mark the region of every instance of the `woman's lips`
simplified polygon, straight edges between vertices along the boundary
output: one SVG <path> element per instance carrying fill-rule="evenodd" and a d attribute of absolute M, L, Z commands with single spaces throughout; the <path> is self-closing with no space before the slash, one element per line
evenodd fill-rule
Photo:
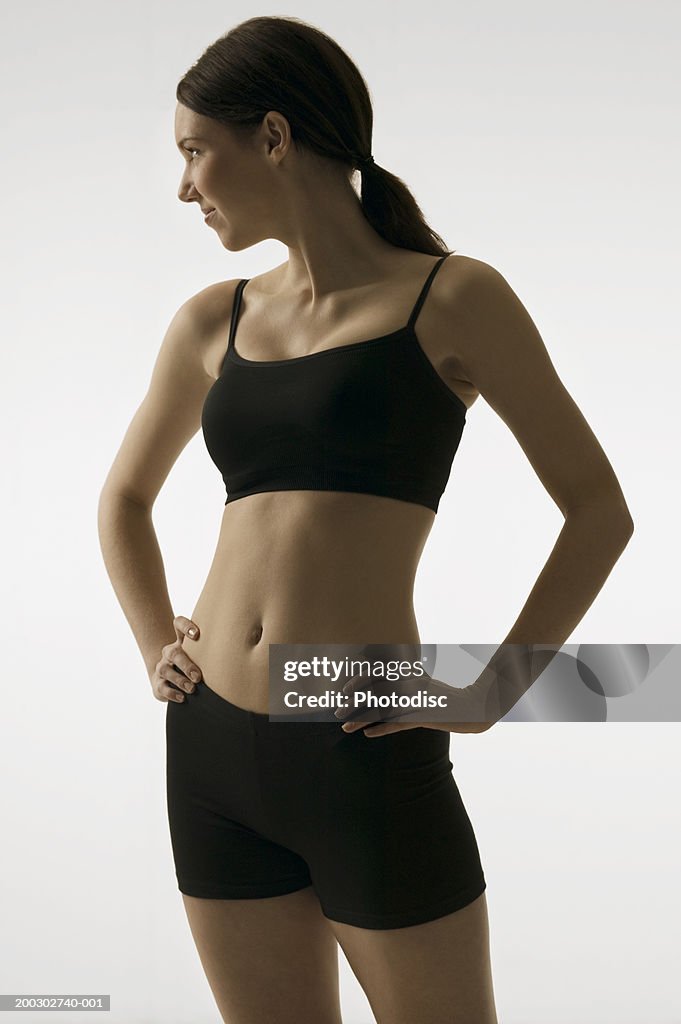
<path fill-rule="evenodd" d="M 204 222 L 207 223 L 211 220 L 210 219 L 215 212 L 215 209 L 211 209 L 204 217 Z"/>

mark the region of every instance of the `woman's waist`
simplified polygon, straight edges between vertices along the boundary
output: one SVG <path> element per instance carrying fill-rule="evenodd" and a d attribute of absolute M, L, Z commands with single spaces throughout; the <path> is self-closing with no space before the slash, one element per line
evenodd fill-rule
<path fill-rule="evenodd" d="M 270 644 L 291 644 L 288 656 L 310 661 L 312 657 L 326 657 L 367 656 L 362 650 L 366 645 L 388 645 L 400 659 L 399 650 L 421 643 L 411 603 L 402 609 L 371 606 L 353 608 L 334 601 L 258 606 L 250 596 L 241 603 L 230 600 L 224 604 L 202 596 L 190 616 L 199 628 L 198 640 L 184 640 L 183 645 L 211 687 L 240 706 L 263 712 L 267 711 L 269 698 Z"/>
<path fill-rule="evenodd" d="M 213 608 L 218 616 L 238 618 L 246 614 L 267 615 L 271 621 L 288 627 L 311 615 L 330 616 L 330 622 L 343 621 L 357 613 L 363 619 L 374 611 L 400 617 L 411 611 L 417 563 L 408 552 L 396 548 L 367 551 L 337 543 L 312 551 L 300 544 L 272 544 L 242 543 L 219 543 L 199 598 L 199 604 L 207 609 Z"/>
<path fill-rule="evenodd" d="M 207 583 L 191 613 L 191 618 L 199 627 L 202 638 L 223 649 L 250 651 L 257 645 L 276 643 L 333 643 L 352 644 L 417 642 L 417 629 L 413 606 L 411 589 L 389 593 L 370 585 L 358 593 L 331 587 L 301 590 L 287 586 L 281 594 L 275 589 L 259 595 L 258 590 L 249 588 L 240 593 L 232 587 L 222 587 Z"/>

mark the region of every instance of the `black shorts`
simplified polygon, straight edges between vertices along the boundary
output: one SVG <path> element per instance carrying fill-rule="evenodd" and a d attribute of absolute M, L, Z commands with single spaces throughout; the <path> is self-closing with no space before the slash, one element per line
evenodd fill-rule
<path fill-rule="evenodd" d="M 338 722 L 270 722 L 267 715 L 237 707 L 202 682 L 182 702 L 168 701 L 166 720 L 167 808 L 178 889 L 189 896 L 223 899 L 250 899 L 290 893 L 313 885 L 325 917 L 369 929 L 391 929 L 422 923 L 448 914 L 475 900 L 486 887 L 475 835 L 451 770 L 449 733 L 420 727 L 368 739 L 361 729 L 347 735 Z"/>

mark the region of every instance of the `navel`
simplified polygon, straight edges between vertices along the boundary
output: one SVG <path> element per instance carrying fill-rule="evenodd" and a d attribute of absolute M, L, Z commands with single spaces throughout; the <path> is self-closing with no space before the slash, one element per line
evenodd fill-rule
<path fill-rule="evenodd" d="M 263 632 L 263 628 L 261 624 L 256 624 L 251 630 L 249 634 L 248 641 L 253 647 L 258 644 L 262 636 Z"/>

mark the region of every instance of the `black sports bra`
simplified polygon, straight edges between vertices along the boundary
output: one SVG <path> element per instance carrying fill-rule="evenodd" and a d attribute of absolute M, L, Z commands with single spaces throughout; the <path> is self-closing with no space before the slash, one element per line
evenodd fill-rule
<path fill-rule="evenodd" d="M 227 349 L 220 374 L 208 392 L 202 411 L 201 425 L 208 452 L 221 473 L 227 492 L 226 504 L 255 493 L 284 490 L 319 490 L 361 492 L 416 503 L 437 511 L 465 425 L 466 406 L 443 381 L 424 352 L 415 333 L 415 323 L 435 274 L 446 256 L 434 263 L 405 326 L 385 335 L 292 358 L 266 361 L 244 359 L 235 349 L 234 340 L 242 293 L 248 279 L 240 280 L 235 291 Z"/>

